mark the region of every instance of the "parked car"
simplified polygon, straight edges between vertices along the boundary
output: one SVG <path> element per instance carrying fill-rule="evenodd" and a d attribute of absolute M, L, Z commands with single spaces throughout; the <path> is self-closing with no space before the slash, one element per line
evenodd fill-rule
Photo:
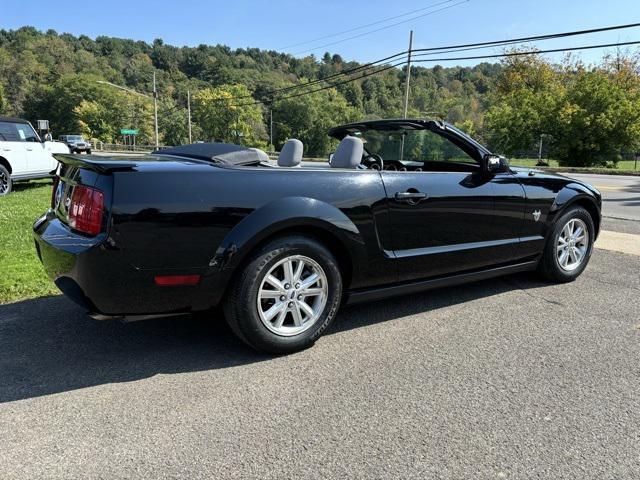
<path fill-rule="evenodd" d="M 59 135 L 59 141 L 64 143 L 68 146 L 71 153 L 83 153 L 91 154 L 92 144 L 86 140 L 80 135 Z"/>
<path fill-rule="evenodd" d="M 384 120 L 343 125 L 329 131 L 340 142 L 330 163 L 301 164 L 303 144 L 292 139 L 283 147 L 277 166 L 252 149 L 226 144 L 197 144 L 163 150 L 150 155 L 120 159 L 58 155 L 59 167 L 51 208 L 34 225 L 37 252 L 46 270 L 61 290 L 97 318 L 181 313 L 206 310 L 222 304 L 227 321 L 239 338 L 256 349 L 280 354 L 308 347 L 328 328 L 341 305 L 376 300 L 396 294 L 415 294 L 431 288 L 483 280 L 505 274 L 536 270 L 551 281 L 566 282 L 575 279 L 586 268 L 601 222 L 601 195 L 596 189 L 580 181 L 539 171 L 514 168 L 450 124 L 427 120 Z"/>
<path fill-rule="evenodd" d="M 24 119 L 5 117 L 0 117 L 0 196 L 10 193 L 13 185 L 13 181 L 43 178 L 51 175 L 58 165 L 52 154 L 57 153 L 69 153 L 67 146 L 58 142 L 42 141 L 30 123 Z"/>

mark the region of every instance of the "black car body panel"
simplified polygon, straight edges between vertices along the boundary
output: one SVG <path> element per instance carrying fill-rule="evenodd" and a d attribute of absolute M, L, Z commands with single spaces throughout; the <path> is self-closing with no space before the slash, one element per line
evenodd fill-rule
<path fill-rule="evenodd" d="M 227 148 L 234 160 L 226 161 L 219 148 L 203 146 L 190 158 L 188 148 L 126 159 L 60 155 L 59 182 L 54 205 L 33 227 L 37 250 L 47 272 L 61 290 L 93 313 L 108 315 L 141 315 L 205 310 L 220 303 L 233 276 L 260 244 L 277 235 L 295 232 L 314 236 L 328 246 L 340 264 L 346 290 L 344 298 L 348 302 L 462 282 L 512 271 L 534 268 L 554 219 L 570 205 L 578 201 L 595 214 L 598 226 L 601 197 L 595 189 L 572 179 L 546 173 L 515 169 L 489 175 L 479 169 L 468 172 L 403 172 L 322 168 L 279 168 L 262 164 L 249 153 Z M 102 232 L 93 238 L 71 228 L 65 220 L 64 204 L 75 184 L 97 187 L 105 196 Z M 198 285 L 158 286 L 153 280 L 158 275 L 199 275 Z M 396 201 L 395 193 L 418 188 L 430 194 L 417 205 Z M 457 139 L 481 158 L 488 151 L 460 134 Z M 448 129 L 444 124 L 414 122 L 414 127 Z M 346 126 L 331 132 L 338 137 L 354 127 Z M 450 128 L 445 135 L 459 135 Z M 539 211 L 537 222 L 532 216 Z"/>

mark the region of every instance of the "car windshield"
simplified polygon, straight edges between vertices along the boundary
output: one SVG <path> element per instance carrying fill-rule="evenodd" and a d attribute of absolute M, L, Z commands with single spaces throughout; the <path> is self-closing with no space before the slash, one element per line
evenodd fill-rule
<path fill-rule="evenodd" d="M 67 140 L 74 141 L 82 141 L 83 139 L 83 137 L 78 135 L 71 135 L 67 137 Z"/>
<path fill-rule="evenodd" d="M 477 163 L 466 152 L 444 137 L 430 130 L 424 129 L 372 129 L 353 132 L 353 136 L 363 139 L 365 150 L 370 154 L 380 155 L 384 160 L 397 160 L 421 162 L 434 161 L 445 161 L 469 163 Z"/>

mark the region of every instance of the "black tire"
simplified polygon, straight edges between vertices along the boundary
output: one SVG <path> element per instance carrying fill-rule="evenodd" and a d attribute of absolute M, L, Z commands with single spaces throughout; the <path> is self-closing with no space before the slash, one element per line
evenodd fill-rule
<path fill-rule="evenodd" d="M 571 207 L 557 219 L 550 233 L 538 266 L 538 271 L 542 276 L 548 280 L 561 283 L 570 282 L 574 280 L 583 272 L 587 265 L 593 250 L 593 246 L 595 235 L 595 229 L 593 220 L 588 211 L 581 207 Z M 560 236 L 564 228 L 570 221 L 575 219 L 581 221 L 587 226 L 588 236 L 586 250 L 581 262 L 575 269 L 568 271 L 561 267 L 557 252 Z"/>
<path fill-rule="evenodd" d="M 12 190 L 12 181 L 11 176 L 8 170 L 2 165 L 0 165 L 0 196 L 8 195 Z"/>
<path fill-rule="evenodd" d="M 91 149 L 87 149 L 89 150 L 86 150 L 86 152 L 89 156 L 92 152 Z"/>
<path fill-rule="evenodd" d="M 312 346 L 334 319 L 340 305 L 342 293 L 342 279 L 337 261 L 324 245 L 312 238 L 298 235 L 292 235 L 274 239 L 263 246 L 242 265 L 230 285 L 223 304 L 225 317 L 233 332 L 245 343 L 257 350 L 274 354 L 285 354 L 295 352 Z M 297 255 L 310 259 L 320 266 L 326 277 L 327 294 L 326 301 L 319 317 L 303 332 L 290 336 L 282 336 L 271 331 L 263 322 L 258 311 L 258 292 L 263 281 L 271 269 L 284 259 Z"/>

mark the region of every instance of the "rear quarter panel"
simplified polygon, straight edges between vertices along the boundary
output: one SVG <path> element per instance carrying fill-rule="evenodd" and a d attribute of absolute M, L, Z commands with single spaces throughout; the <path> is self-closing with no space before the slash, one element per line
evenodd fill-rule
<path fill-rule="evenodd" d="M 142 270 L 166 270 L 203 269 L 207 275 L 216 275 L 226 282 L 232 272 L 259 243 L 270 236 L 303 225 L 311 225 L 329 231 L 346 244 L 354 261 L 352 288 L 395 280 L 395 272 L 388 258 L 383 255 L 383 245 L 388 244 L 388 223 L 385 192 L 379 174 L 373 171 L 318 170 L 303 168 L 290 169 L 257 167 L 227 168 L 205 165 L 191 165 L 187 168 L 169 164 L 148 169 L 143 166 L 135 171 L 114 172 L 114 205 L 112 213 L 112 237 L 135 267 Z"/>

